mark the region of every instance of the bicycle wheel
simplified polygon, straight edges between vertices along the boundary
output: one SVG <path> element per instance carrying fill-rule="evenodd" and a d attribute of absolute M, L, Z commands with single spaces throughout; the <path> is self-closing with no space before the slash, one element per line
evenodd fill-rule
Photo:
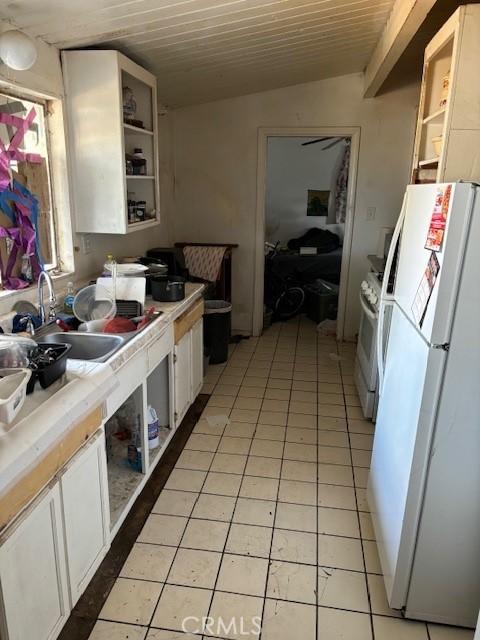
<path fill-rule="evenodd" d="M 282 320 L 286 320 L 295 316 L 300 310 L 304 302 L 305 294 L 302 288 L 298 287 L 290 287 L 280 295 L 276 302 L 275 311 L 278 318 Z"/>

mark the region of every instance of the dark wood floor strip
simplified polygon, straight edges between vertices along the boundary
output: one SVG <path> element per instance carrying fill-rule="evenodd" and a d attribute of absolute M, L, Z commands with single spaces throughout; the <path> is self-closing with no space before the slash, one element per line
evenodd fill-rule
<path fill-rule="evenodd" d="M 99 614 L 127 557 L 181 453 L 209 398 L 204 394 L 198 397 L 187 413 L 179 428 L 174 435 L 160 461 L 133 506 L 129 514 L 112 543 L 111 548 L 69 617 L 60 635 L 58 640 L 87 640 L 95 624 Z"/>

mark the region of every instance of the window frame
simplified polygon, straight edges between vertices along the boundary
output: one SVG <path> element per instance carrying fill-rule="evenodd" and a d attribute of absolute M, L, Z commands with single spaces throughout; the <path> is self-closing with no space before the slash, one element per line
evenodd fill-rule
<path fill-rule="evenodd" d="M 10 95 L 17 95 L 33 102 L 45 102 L 47 106 L 46 119 L 46 134 L 48 138 L 51 205 L 55 222 L 57 267 L 50 273 L 60 287 L 65 282 L 73 279 L 75 275 L 75 260 L 73 206 L 71 196 L 73 186 L 71 182 L 70 159 L 68 153 L 68 134 L 66 101 L 63 85 L 52 86 L 52 90 L 39 85 L 44 84 L 43 79 L 37 83 L 37 77 L 31 79 L 32 87 L 7 78 L 0 73 L 0 91 Z M 36 289 L 36 282 L 23 290 L 14 290 L 0 289 L 0 308 L 5 310 L 6 299 L 18 297 L 25 299 L 29 298 Z"/>
<path fill-rule="evenodd" d="M 43 126 L 45 137 L 45 158 L 46 162 L 49 200 L 49 216 L 50 218 L 48 228 L 52 250 L 51 254 L 52 262 L 44 264 L 45 270 L 54 274 L 59 272 L 59 266 L 61 263 L 58 248 L 58 238 L 57 209 L 55 203 L 55 198 L 52 171 L 52 164 L 51 159 L 52 155 L 49 120 L 51 112 L 50 107 L 51 100 L 45 97 L 10 88 L 0 83 L 0 96 L 10 99 L 24 101 L 41 106 L 43 113 Z M 4 288 L 0 275 L 0 291 L 9 291 Z"/>

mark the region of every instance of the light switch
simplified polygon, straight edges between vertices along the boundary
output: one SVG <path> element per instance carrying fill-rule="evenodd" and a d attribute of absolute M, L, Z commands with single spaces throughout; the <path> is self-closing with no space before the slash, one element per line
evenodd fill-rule
<path fill-rule="evenodd" d="M 367 207 L 366 212 L 366 220 L 369 221 L 375 220 L 376 212 L 376 207 Z"/>

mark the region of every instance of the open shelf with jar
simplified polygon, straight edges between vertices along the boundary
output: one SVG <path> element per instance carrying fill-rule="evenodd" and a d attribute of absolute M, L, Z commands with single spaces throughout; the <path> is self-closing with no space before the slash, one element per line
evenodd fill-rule
<path fill-rule="evenodd" d="M 115 50 L 84 50 L 62 52 L 67 89 L 67 102 L 69 118 L 69 131 L 72 148 L 72 163 L 77 232 L 88 233 L 126 234 L 160 224 L 156 77 Z"/>
<path fill-rule="evenodd" d="M 159 461 L 175 432 L 174 406 L 172 382 L 174 378 L 173 345 L 173 333 L 171 338 L 165 335 L 152 345 L 147 358 L 131 362 L 132 368 L 128 374 L 119 378 L 119 385 L 116 391 L 106 404 L 105 440 L 107 467 L 111 531 L 116 534 L 131 506 Z"/>
<path fill-rule="evenodd" d="M 143 433 L 144 429 L 143 389 L 141 384 L 123 403 L 105 423 L 105 438 L 111 527 L 115 526 L 143 478 L 146 468 L 145 446 Z"/>
<path fill-rule="evenodd" d="M 417 183 L 433 183 L 461 180 L 480 180 L 480 164 L 476 150 L 480 144 L 480 112 L 477 107 L 480 101 L 480 85 L 477 79 L 476 61 L 480 56 L 480 5 L 466 5 L 458 8 L 429 43 L 425 51 L 423 75 L 415 140 L 411 182 Z"/>

